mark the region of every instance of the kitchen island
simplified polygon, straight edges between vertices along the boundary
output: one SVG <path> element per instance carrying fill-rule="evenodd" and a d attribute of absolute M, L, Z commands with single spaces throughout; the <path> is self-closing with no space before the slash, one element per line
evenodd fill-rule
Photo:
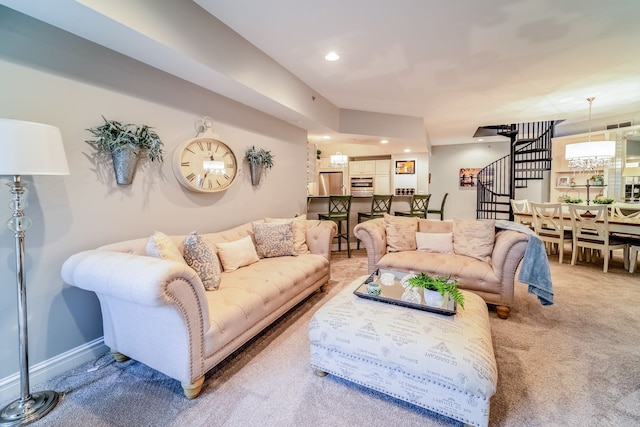
<path fill-rule="evenodd" d="M 358 217 L 358 212 L 371 212 L 372 195 L 353 195 L 352 197 L 349 220 L 349 242 L 352 249 L 356 248 L 357 239 L 353 236 L 353 229 L 357 223 Z M 317 219 L 319 213 L 327 213 L 329 208 L 329 195 L 325 196 L 307 196 L 307 219 Z M 411 195 L 394 195 L 392 201 L 390 213 L 392 216 L 395 211 L 409 211 Z M 337 242 L 335 245 L 337 251 Z"/>

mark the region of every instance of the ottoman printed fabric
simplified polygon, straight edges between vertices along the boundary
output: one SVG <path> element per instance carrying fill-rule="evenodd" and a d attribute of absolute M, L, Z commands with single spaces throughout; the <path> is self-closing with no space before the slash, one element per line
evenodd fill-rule
<path fill-rule="evenodd" d="M 359 283 L 355 282 L 319 309 L 309 324 L 309 335 L 311 346 L 311 365 L 316 368 L 470 424 L 484 425 L 488 422 L 489 400 L 496 390 L 497 372 L 486 305 L 481 298 L 469 292 L 465 292 L 465 309 L 458 308 L 456 316 L 446 316 L 359 298 L 352 293 Z"/>

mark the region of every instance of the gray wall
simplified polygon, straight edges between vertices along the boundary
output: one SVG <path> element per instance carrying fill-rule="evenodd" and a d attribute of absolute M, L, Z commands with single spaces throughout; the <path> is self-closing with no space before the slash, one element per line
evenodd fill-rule
<path fill-rule="evenodd" d="M 202 232 L 219 230 L 266 216 L 291 216 L 306 209 L 306 132 L 298 128 L 47 25 L 0 7 L 0 72 L 1 80 L 0 117 L 40 122 L 58 126 L 61 130 L 71 171 L 68 177 L 25 177 L 30 184 L 26 214 L 34 221 L 26 237 L 26 277 L 28 296 L 30 361 L 33 366 L 102 337 L 100 307 L 94 294 L 65 285 L 59 275 L 61 265 L 67 257 L 78 251 L 121 240 L 151 235 L 156 229 L 170 234 L 184 234 L 194 230 Z M 243 167 L 235 183 L 225 193 L 197 194 L 183 189 L 172 174 L 171 159 L 174 147 L 195 136 L 195 122 L 204 116 L 213 117 L 216 134 L 233 149 Z M 83 141 L 91 136 L 84 129 L 102 123 L 101 115 L 111 119 L 153 126 L 165 143 L 166 155 L 164 164 L 142 163 L 131 186 L 117 186 L 110 165 L 95 164 L 91 157 L 91 148 Z M 14 238 L 13 233 L 3 227 L 0 231 L 0 342 L 0 389 L 18 370 L 18 352 Z M 275 154 L 275 166 L 256 188 L 251 185 L 248 167 L 242 161 L 244 151 L 250 144 L 265 148 Z M 9 188 L 0 188 L 0 205 L 7 206 L 10 200 Z M 11 216 L 11 210 L 5 209 L 5 220 Z"/>

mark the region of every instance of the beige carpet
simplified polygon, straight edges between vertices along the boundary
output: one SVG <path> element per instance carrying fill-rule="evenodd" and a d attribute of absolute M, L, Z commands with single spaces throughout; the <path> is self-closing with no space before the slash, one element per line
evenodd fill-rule
<path fill-rule="evenodd" d="M 60 403 L 49 416 L 31 425 L 38 426 L 377 426 L 456 426 L 460 423 L 330 376 L 321 378 L 314 375 L 308 364 L 307 323 L 316 309 L 355 278 L 367 273 L 364 250 L 354 251 L 351 259 L 336 253 L 332 265 L 332 282 L 326 294 L 315 294 L 207 375 L 202 396 L 192 401 L 186 400 L 178 383 L 134 361 L 112 364 L 109 354 L 44 384 L 32 386 L 33 391 L 50 387 L 64 393 Z M 613 261 L 608 274 L 602 273 L 601 264 L 559 265 L 552 255 L 551 262 L 556 305 L 543 307 L 534 296 L 527 293 L 525 284 L 516 284 L 516 303 L 509 320 L 499 320 L 494 311 L 490 313 L 495 352 L 499 370 L 498 390 L 491 402 L 490 426 L 640 426 L 640 272 L 632 275 L 623 270 L 619 257 Z M 98 371 L 86 372 L 94 366 L 99 366 Z"/>

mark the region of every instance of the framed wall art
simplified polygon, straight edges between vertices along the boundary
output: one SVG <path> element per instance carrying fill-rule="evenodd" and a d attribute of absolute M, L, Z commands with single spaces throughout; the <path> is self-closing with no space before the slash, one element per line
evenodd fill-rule
<path fill-rule="evenodd" d="M 459 186 L 462 188 L 475 188 L 477 185 L 477 176 L 481 169 L 482 168 L 461 168 L 459 171 Z"/>
<path fill-rule="evenodd" d="M 556 187 L 569 187 L 570 185 L 570 177 L 568 176 L 558 176 L 557 178 Z"/>
<path fill-rule="evenodd" d="M 415 160 L 408 160 L 406 161 L 396 161 L 395 164 L 395 173 L 398 174 L 415 174 Z"/>

